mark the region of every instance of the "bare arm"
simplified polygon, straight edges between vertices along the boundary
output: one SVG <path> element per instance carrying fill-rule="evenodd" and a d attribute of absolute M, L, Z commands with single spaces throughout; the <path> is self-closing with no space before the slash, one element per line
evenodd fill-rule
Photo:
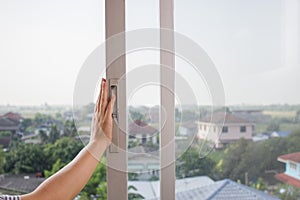
<path fill-rule="evenodd" d="M 100 94 L 97 101 L 96 106 L 91 133 L 91 138 L 89 144 L 84 148 L 81 151 L 70 163 L 55 174 L 42 183 L 36 190 L 29 194 L 20 196 L 22 200 L 36 200 L 40 199 L 47 200 L 64 200 L 73 199 L 83 188 L 93 173 L 106 148 L 108 147 L 111 142 L 112 134 L 112 119 L 111 115 L 115 97 L 112 97 L 111 101 L 108 102 L 107 98 L 108 88 L 105 80 L 103 79 L 101 83 L 101 87 Z"/>

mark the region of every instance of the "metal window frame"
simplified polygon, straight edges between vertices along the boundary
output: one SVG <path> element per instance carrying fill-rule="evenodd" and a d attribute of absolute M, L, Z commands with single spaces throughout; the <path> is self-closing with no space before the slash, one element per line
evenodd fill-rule
<path fill-rule="evenodd" d="M 160 50 L 160 61 L 161 67 L 160 71 L 161 93 L 161 113 L 163 113 L 163 109 L 169 114 L 166 116 L 160 115 L 160 124 L 164 124 L 161 130 L 160 146 L 161 150 L 160 197 L 163 200 L 175 200 L 175 127 L 174 123 L 175 119 L 175 99 L 174 95 L 175 81 L 175 74 L 174 70 L 170 74 L 170 70 L 175 68 L 174 49 L 174 0 L 160 0 L 159 11 L 160 9 L 160 45 L 162 50 Z M 126 151 L 119 151 L 117 154 L 107 150 L 107 200 L 128 199 L 127 188 L 127 173 L 123 170 L 127 168 L 127 156 Z M 118 33 L 125 31 L 125 0 L 105 0 L 105 19 L 106 39 Z M 127 149 L 127 139 L 126 134 L 121 130 L 126 130 L 126 81 L 117 84 L 119 93 L 117 98 L 119 109 L 119 117 L 118 144 L 120 149 Z M 126 72 L 126 53 L 107 67 L 106 76 L 108 80 L 112 79 L 117 80 L 121 78 Z M 117 47 L 106 46 L 106 62 L 114 53 L 113 48 L 119 48 L 117 52 L 127 49 L 125 46 L 126 42 L 125 37 Z M 163 29 L 172 30 L 166 33 Z M 121 171 L 115 170 L 118 168 L 124 169 Z M 162 67 L 166 65 L 169 69 Z"/>
<path fill-rule="evenodd" d="M 118 95 L 115 104 L 118 103 L 118 125 L 114 124 L 113 133 L 113 141 L 117 138 L 118 146 L 112 143 L 109 150 L 107 150 L 107 200 L 128 199 L 127 189 L 127 157 L 126 153 L 127 143 L 127 136 L 125 131 L 127 126 L 126 123 L 126 80 L 122 80 L 121 77 L 126 74 L 126 55 L 122 55 L 109 65 L 110 59 L 117 56 L 118 52 L 125 52 L 126 46 L 125 36 L 116 44 L 106 43 L 106 74 L 107 82 L 111 83 L 113 81 L 117 86 Z M 105 0 L 105 34 L 106 40 L 114 35 L 125 31 L 125 0 Z"/>
<path fill-rule="evenodd" d="M 160 115 L 160 125 L 164 124 L 161 130 L 160 149 L 160 163 L 161 167 L 160 180 L 160 200 L 175 200 L 175 179 L 176 181 L 175 172 L 175 124 L 174 126 L 175 118 L 175 99 L 174 95 L 175 81 L 175 61 L 174 52 L 175 48 L 174 41 L 174 0 L 160 0 L 160 38 L 160 48 L 161 46 L 160 55 L 160 78 L 161 106 L 160 104 L 161 109 L 160 113 L 166 112 L 168 115 Z M 167 33 L 165 29 L 168 29 Z"/>

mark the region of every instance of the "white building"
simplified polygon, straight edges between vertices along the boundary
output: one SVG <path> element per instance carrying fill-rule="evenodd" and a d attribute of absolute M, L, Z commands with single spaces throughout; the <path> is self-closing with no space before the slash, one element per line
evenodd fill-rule
<path fill-rule="evenodd" d="M 242 138 L 252 140 L 252 136 L 256 125 L 244 119 L 234 115 L 230 113 L 223 113 L 219 112 L 221 113 L 216 113 L 211 116 L 199 121 L 198 124 L 198 138 L 201 140 L 207 140 L 215 144 L 215 148 L 223 148 L 227 144 L 231 143 L 238 140 Z"/>

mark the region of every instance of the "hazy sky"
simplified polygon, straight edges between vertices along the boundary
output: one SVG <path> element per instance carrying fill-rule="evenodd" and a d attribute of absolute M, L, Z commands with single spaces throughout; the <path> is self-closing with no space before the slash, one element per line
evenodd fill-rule
<path fill-rule="evenodd" d="M 249 1 L 241 0 L 175 0 L 175 30 L 186 35 L 203 47 L 214 62 L 221 76 L 224 85 L 227 104 L 242 104 L 300 103 L 300 94 L 298 87 L 300 83 L 300 66 L 299 62 L 300 48 L 300 0 L 253 0 Z M 46 102 L 50 104 L 72 104 L 72 98 L 75 80 L 82 63 L 93 50 L 104 41 L 104 0 L 69 0 L 63 1 L 53 0 L 49 1 L 33 0 L 0 0 L 0 104 L 40 105 Z M 158 0 L 127 0 L 127 30 L 149 27 L 159 27 L 158 16 Z M 158 55 L 145 52 L 129 59 L 129 68 L 141 64 L 158 62 Z M 151 88 L 142 92 L 140 96 L 145 98 L 137 98 L 136 103 L 140 104 L 147 103 L 142 101 L 149 99 Z M 195 88 L 202 83 L 187 73 L 186 77 Z M 177 64 L 185 65 L 177 60 Z M 200 92 L 197 97 L 201 98 Z"/>

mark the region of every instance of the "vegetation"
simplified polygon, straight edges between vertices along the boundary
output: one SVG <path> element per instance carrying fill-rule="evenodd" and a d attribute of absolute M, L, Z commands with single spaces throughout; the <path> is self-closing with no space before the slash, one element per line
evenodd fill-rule
<path fill-rule="evenodd" d="M 3 168 L 5 173 L 11 173 L 15 174 L 30 173 L 42 172 L 46 170 L 48 175 L 51 175 L 50 171 L 54 172 L 58 170 L 57 165 L 63 166 L 74 158 L 82 148 L 83 146 L 81 142 L 73 139 L 67 138 L 61 138 L 53 144 L 49 143 L 44 145 L 34 144 L 25 144 L 20 142 L 15 144 L 10 150 L 9 152 L 5 153 L 5 162 Z"/>
<path fill-rule="evenodd" d="M 276 172 L 280 172 L 284 171 L 284 165 L 277 161 L 277 157 L 284 154 L 300 151 L 300 130 L 299 126 L 300 118 L 300 106 L 291 106 L 273 105 L 264 107 L 256 107 L 265 109 L 267 114 L 271 116 L 270 120 L 265 123 L 257 124 L 257 133 L 290 130 L 294 132 L 286 138 L 274 138 L 256 143 L 242 139 L 230 145 L 222 150 L 214 150 L 203 158 L 198 146 L 194 143 L 176 162 L 176 174 L 177 178 L 200 176 L 205 175 L 217 180 L 229 178 L 235 181 L 243 183 L 260 190 L 270 190 L 270 185 L 278 184 L 277 190 L 271 191 L 281 199 L 297 199 L 299 194 L 299 189 L 280 183 L 273 178 L 275 174 L 268 174 L 269 171 Z M 51 114 L 46 114 L 41 111 L 36 114 L 29 113 L 33 118 L 25 118 L 21 124 L 21 131 L 26 134 L 31 134 L 42 124 L 48 124 L 50 129 L 48 131 L 42 130 L 38 131 L 43 144 L 25 144 L 16 139 L 7 152 L 0 150 L 0 173 L 9 173 L 13 174 L 32 173 L 40 172 L 44 173 L 45 177 L 49 177 L 63 167 L 73 159 L 83 147 L 82 142 L 74 139 L 76 135 L 76 127 L 74 121 L 68 120 L 64 120 L 61 114 L 56 112 L 51 112 Z M 97 167 L 93 175 L 86 186 L 80 194 L 80 199 L 106 199 L 106 173 L 105 158 Z M 176 109 L 176 121 L 182 120 L 186 121 L 199 119 L 198 113 L 191 109 L 181 110 Z M 133 186 L 128 186 L 128 199 L 144 199 Z M 146 120 L 145 115 L 141 114 L 142 108 L 138 109 L 130 108 L 130 114 L 133 119 L 139 119 Z M 79 117 L 83 117 L 82 118 L 93 111 L 94 105 L 92 104 L 83 109 Z M 143 146 L 148 150 L 157 150 L 159 147 L 150 143 Z M 137 174 L 130 172 L 128 180 L 137 180 Z M 0 132 L 0 137 L 5 137 L 10 136 L 10 132 Z M 132 141 L 128 146 L 133 147 L 138 144 Z M 208 110 L 201 108 L 204 113 Z M 48 121 L 55 122 L 49 125 Z"/>
<path fill-rule="evenodd" d="M 215 166 L 216 163 L 211 159 L 209 157 L 201 158 L 200 150 L 194 147 L 190 147 L 177 161 L 176 168 L 176 176 L 179 178 L 189 177 L 198 176 L 211 176 L 213 175 L 212 166 Z"/>

